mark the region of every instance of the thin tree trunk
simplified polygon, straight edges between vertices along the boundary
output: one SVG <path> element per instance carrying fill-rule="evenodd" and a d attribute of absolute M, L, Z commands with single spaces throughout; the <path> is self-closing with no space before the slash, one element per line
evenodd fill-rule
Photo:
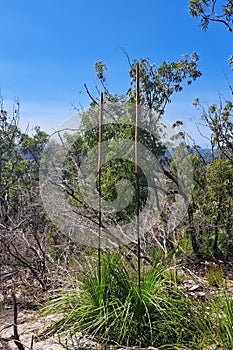
<path fill-rule="evenodd" d="M 20 343 L 20 338 L 19 338 L 17 321 L 18 317 L 18 311 L 17 302 L 15 294 L 15 292 L 13 292 L 12 295 L 13 304 L 14 318 L 14 323 L 13 327 L 14 331 L 14 341 L 16 345 L 19 350 L 25 350 L 25 348 L 21 342 Z"/>
<path fill-rule="evenodd" d="M 189 203 L 188 210 L 188 214 L 189 228 L 189 232 L 191 236 L 192 247 L 195 255 L 196 255 L 197 258 L 200 258 L 201 256 L 200 250 L 199 246 L 197 242 L 196 231 L 194 223 L 193 214 L 193 210 L 190 204 Z"/>
<path fill-rule="evenodd" d="M 218 210 L 217 217 L 215 221 L 215 234 L 213 248 L 214 257 L 217 258 L 218 258 L 218 247 L 219 231 L 219 223 L 221 216 L 220 210 L 222 203 L 222 196 L 219 197 Z"/>

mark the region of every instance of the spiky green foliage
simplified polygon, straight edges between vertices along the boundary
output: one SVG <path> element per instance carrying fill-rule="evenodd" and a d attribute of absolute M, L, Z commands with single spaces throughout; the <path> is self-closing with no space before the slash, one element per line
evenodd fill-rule
<path fill-rule="evenodd" d="M 137 273 L 132 266 L 132 261 L 130 262 L 122 255 L 114 252 L 103 254 L 101 268 L 101 280 L 98 276 L 98 269 L 91 264 L 86 272 L 82 282 L 77 283 L 76 289 L 57 291 L 44 307 L 43 312 L 47 314 L 52 313 L 61 313 L 61 319 L 52 326 L 52 332 L 64 333 L 68 332 L 74 334 L 79 332 L 94 336 L 101 342 L 113 341 L 124 345 L 151 346 L 164 346 L 170 344 L 192 344 L 194 337 L 197 343 L 208 326 L 203 316 L 200 317 L 200 310 L 180 291 L 172 285 L 166 274 L 166 267 L 163 263 L 156 261 L 153 265 L 146 268 L 142 271 L 142 277 L 140 289 L 137 283 Z M 197 348 L 195 344 L 191 348 Z"/>
<path fill-rule="evenodd" d="M 216 312 L 219 316 L 220 332 L 221 337 L 226 345 L 224 349 L 233 349 L 233 304 L 232 297 L 228 292 L 224 292 L 224 294 L 220 293 L 218 297 L 217 303 L 217 308 Z"/>

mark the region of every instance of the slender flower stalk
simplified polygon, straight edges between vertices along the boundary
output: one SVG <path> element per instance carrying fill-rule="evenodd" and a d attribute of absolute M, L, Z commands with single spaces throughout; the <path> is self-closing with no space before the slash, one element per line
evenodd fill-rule
<path fill-rule="evenodd" d="M 99 198 L 98 196 L 99 204 L 99 215 L 98 219 L 99 223 L 98 242 L 98 273 L 99 283 L 101 283 L 101 233 L 102 219 L 101 200 L 101 194 L 102 196 L 101 189 L 101 177 L 102 157 L 102 135 L 103 131 L 102 127 L 103 123 L 103 92 L 101 92 L 100 95 L 100 103 L 99 122 L 99 134 L 98 153 L 98 170 L 99 174 L 98 179 L 99 184 L 98 182 Z"/>

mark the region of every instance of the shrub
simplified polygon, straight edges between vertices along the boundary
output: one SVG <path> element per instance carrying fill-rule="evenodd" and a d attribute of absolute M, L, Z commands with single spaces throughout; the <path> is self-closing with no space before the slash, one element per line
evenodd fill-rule
<path fill-rule="evenodd" d="M 45 305 L 43 309 L 43 314 L 56 313 L 61 313 L 61 319 L 53 324 L 52 332 L 64 333 L 68 332 L 74 334 L 79 332 L 97 337 L 98 341 L 106 343 L 111 342 L 129 346 L 159 346 L 171 344 L 192 344 L 194 340 L 193 350 L 208 327 L 202 312 L 187 296 L 171 283 L 166 272 L 166 266 L 163 262 L 155 261 L 153 265 L 145 267 L 141 274 L 141 285 L 138 287 L 137 273 L 128 260 L 117 252 L 107 252 L 102 255 L 100 279 L 97 268 L 90 263 L 82 281 L 78 283 L 75 289 L 57 291 Z"/>

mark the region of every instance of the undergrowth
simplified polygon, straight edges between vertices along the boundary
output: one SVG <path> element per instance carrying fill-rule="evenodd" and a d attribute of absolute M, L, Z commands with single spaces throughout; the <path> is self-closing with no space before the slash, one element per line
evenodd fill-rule
<path fill-rule="evenodd" d="M 144 347 L 153 346 L 163 349 L 208 349 L 204 344 L 214 344 L 216 322 L 211 315 L 211 311 L 207 312 L 201 303 L 194 301 L 172 283 L 167 272 L 167 265 L 165 261 L 155 260 L 152 266 L 144 267 L 141 274 L 141 283 L 138 287 L 137 273 L 132 264 L 125 256 L 117 252 L 107 252 L 102 255 L 101 266 L 101 275 L 99 276 L 98 269 L 95 264 L 89 263 L 81 281 L 78 281 L 75 288 L 55 291 L 44 305 L 42 312 L 44 314 L 59 313 L 62 317 L 48 329 L 47 334 L 53 333 L 74 335 L 80 332 L 86 335 L 94 336 L 99 343 L 112 343 L 130 346 L 139 346 Z"/>

